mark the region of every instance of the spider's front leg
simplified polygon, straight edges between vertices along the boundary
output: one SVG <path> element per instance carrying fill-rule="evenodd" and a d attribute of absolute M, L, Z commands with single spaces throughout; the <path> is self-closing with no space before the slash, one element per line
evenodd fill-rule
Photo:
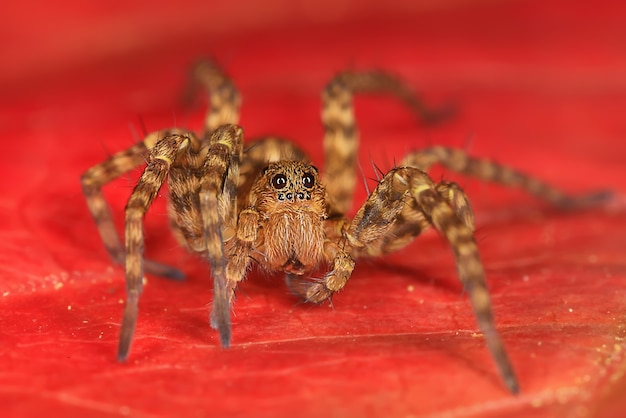
<path fill-rule="evenodd" d="M 206 245 L 206 255 L 210 263 L 214 284 L 214 297 L 211 315 L 211 325 L 219 331 L 221 342 L 224 347 L 229 347 L 231 335 L 230 305 L 236 283 L 243 278 L 248 261 L 248 253 L 244 251 L 233 251 L 233 243 L 240 243 L 239 235 L 245 237 L 242 241 L 255 239 L 248 230 L 236 230 L 237 236 L 226 236 L 225 231 L 232 235 L 237 223 L 237 183 L 239 179 L 239 168 L 243 151 L 243 131 L 238 125 L 222 125 L 211 136 L 206 159 L 203 168 L 199 193 L 199 201 L 203 232 Z M 240 221 L 240 224 L 255 226 L 255 222 L 253 218 L 250 222 Z M 239 218 L 247 220 L 249 215 L 243 210 Z M 229 252 L 224 241 L 230 241 Z"/>
<path fill-rule="evenodd" d="M 411 167 L 400 167 L 392 170 L 385 176 L 356 215 L 352 222 L 344 228 L 343 234 L 353 249 L 352 253 L 356 256 L 361 254 L 372 255 L 367 247 L 382 248 L 378 243 L 390 232 L 397 231 L 400 215 L 408 212 L 402 210 L 410 205 L 410 213 L 418 211 L 422 219 L 442 233 L 450 244 L 455 255 L 459 277 L 469 295 L 479 325 L 484 334 L 487 345 L 509 390 L 514 393 L 518 392 L 518 383 L 499 334 L 495 327 L 490 299 L 485 280 L 485 274 L 473 233 L 473 219 L 463 193 L 453 185 L 437 185 L 421 170 Z M 415 224 L 421 226 L 416 219 Z"/>
<path fill-rule="evenodd" d="M 144 262 L 143 255 L 144 245 L 143 220 L 147 211 L 165 180 L 172 164 L 181 150 L 188 146 L 191 139 L 190 135 L 172 134 L 157 141 L 150 154 L 150 159 L 126 206 L 125 241 L 126 254 L 125 262 L 127 289 L 127 297 L 122 321 L 121 332 L 118 350 L 118 359 L 121 361 L 125 360 L 129 352 L 138 316 L 138 303 L 143 284 Z"/>

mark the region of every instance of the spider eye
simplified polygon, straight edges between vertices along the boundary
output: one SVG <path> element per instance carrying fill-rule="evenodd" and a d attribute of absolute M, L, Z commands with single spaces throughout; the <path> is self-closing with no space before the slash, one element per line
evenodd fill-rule
<path fill-rule="evenodd" d="M 315 182 L 314 177 L 311 173 L 307 173 L 303 175 L 302 180 L 302 184 L 307 188 L 312 188 Z"/>
<path fill-rule="evenodd" d="M 285 187 L 286 185 L 286 176 L 283 174 L 277 174 L 272 178 L 271 182 L 273 187 L 277 189 L 281 189 Z"/>

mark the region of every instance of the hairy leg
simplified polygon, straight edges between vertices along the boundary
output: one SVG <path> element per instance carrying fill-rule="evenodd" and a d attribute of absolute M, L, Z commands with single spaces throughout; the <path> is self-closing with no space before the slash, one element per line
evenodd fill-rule
<path fill-rule="evenodd" d="M 207 138 L 221 125 L 238 123 L 241 103 L 241 99 L 238 91 L 231 80 L 215 62 L 211 60 L 203 60 L 196 63 L 192 68 L 191 83 L 189 90 L 195 90 L 196 85 L 200 85 L 209 95 L 209 99 L 210 107 L 205 118 L 204 137 Z"/>
<path fill-rule="evenodd" d="M 125 260 L 125 251 L 115 228 L 111 211 L 102 193 L 102 187 L 120 176 L 145 163 L 151 150 L 159 140 L 170 135 L 185 135 L 190 133 L 184 130 L 172 129 L 173 130 L 160 131 L 151 133 L 142 141 L 125 150 L 115 154 L 105 161 L 90 168 L 81 177 L 82 188 L 90 211 L 94 219 L 103 242 L 110 256 L 116 264 L 123 264 Z M 180 279 L 184 277 L 183 273 L 176 269 L 147 259 L 144 267 L 148 273 L 175 279 Z"/>
<path fill-rule="evenodd" d="M 121 362 L 126 359 L 129 352 L 136 324 L 138 313 L 138 301 L 141 293 L 144 268 L 143 252 L 144 248 L 143 220 L 146 213 L 166 178 L 172 163 L 183 148 L 189 145 L 190 137 L 186 135 L 174 134 L 158 140 L 152 149 L 148 163 L 126 206 L 125 243 L 126 253 L 125 262 L 127 289 L 127 296 L 122 323 L 118 352 L 118 358 Z"/>
<path fill-rule="evenodd" d="M 361 254 L 369 254 L 367 248 L 373 246 L 387 235 L 409 201 L 412 207 L 420 212 L 425 220 L 436 229 L 441 232 L 449 243 L 455 256 L 460 279 L 468 293 L 479 325 L 485 336 L 486 342 L 508 388 L 514 393 L 518 391 L 517 380 L 501 339 L 495 327 L 489 294 L 487 289 L 484 270 L 473 234 L 472 224 L 458 215 L 465 212 L 464 204 L 454 209 L 454 203 L 464 199 L 457 196 L 452 198 L 446 196 L 453 188 L 448 186 L 439 187 L 421 170 L 411 167 L 400 167 L 390 171 L 382 180 L 345 230 L 344 234 L 351 246 L 355 257 Z"/>
<path fill-rule="evenodd" d="M 323 106 L 321 116 L 325 131 L 324 141 L 326 166 L 324 176 L 329 198 L 330 212 L 330 217 L 342 215 L 348 211 L 351 205 L 356 183 L 356 163 L 358 148 L 358 132 L 355 121 L 353 105 L 353 93 L 383 93 L 388 94 L 398 99 L 407 105 L 419 119 L 431 123 L 447 118 L 452 113 L 449 108 L 435 110 L 428 108 L 418 96 L 404 83 L 397 78 L 387 73 L 378 71 L 367 72 L 343 72 L 334 77 L 326 87 L 322 95 Z"/>
<path fill-rule="evenodd" d="M 400 165 L 416 167 L 428 172 L 432 165 L 439 163 L 451 170 L 487 181 L 499 183 L 505 186 L 519 188 L 562 209 L 578 209 L 597 205 L 608 200 L 612 196 L 610 192 L 606 191 L 593 192 L 579 196 L 572 196 L 538 179 L 515 170 L 509 167 L 487 159 L 480 159 L 471 157 L 462 150 L 440 146 L 436 146 L 408 154 Z"/>
<path fill-rule="evenodd" d="M 224 232 L 226 227 L 232 228 L 237 220 L 236 203 L 237 182 L 239 178 L 239 165 L 242 157 L 243 147 L 243 130 L 237 125 L 224 125 L 215 130 L 209 141 L 207 157 L 204 164 L 199 193 L 199 203 L 207 257 L 211 265 L 211 272 L 214 282 L 214 297 L 211 318 L 211 325 L 219 331 L 222 345 L 227 348 L 230 343 L 230 305 L 233 290 L 237 283 L 227 276 L 227 267 L 228 261 L 225 244 Z"/>
<path fill-rule="evenodd" d="M 411 199 L 404 199 L 404 204 L 393 220 L 380 238 L 369 242 L 355 253 L 355 257 L 377 257 L 400 250 L 409 244 L 424 231 L 432 226 L 415 200 Z M 458 217 L 473 232 L 475 228 L 474 217 L 468 197 L 457 184 L 449 182 L 442 182 L 435 185 L 436 190 L 448 203 Z"/>

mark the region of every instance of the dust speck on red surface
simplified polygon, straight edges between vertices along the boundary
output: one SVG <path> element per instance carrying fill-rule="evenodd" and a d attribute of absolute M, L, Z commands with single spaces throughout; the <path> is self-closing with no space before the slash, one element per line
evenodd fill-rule
<path fill-rule="evenodd" d="M 626 190 L 626 35 L 624 2 L 604 1 L 602 5 L 570 2 L 449 0 L 438 2 L 275 1 L 213 4 L 189 0 L 166 6 L 144 1 L 87 5 L 67 0 L 44 9 L 26 1 L 5 6 L 0 31 L 0 129 L 2 136 L 0 199 L 0 415 L 7 417 L 42 416 L 312 416 L 531 416 L 618 417 L 625 413 L 626 220 L 623 195 Z M 168 230 L 163 197 L 146 218 L 146 256 L 181 268 L 188 276 L 183 283 L 147 276 L 133 351 L 125 365 L 114 360 L 125 290 L 122 268 L 111 265 L 83 199 L 78 178 L 84 170 L 134 143 L 143 132 L 171 126 L 201 127 L 204 108 L 183 106 L 180 97 L 190 63 L 202 56 L 214 56 L 235 80 L 245 98 L 241 122 L 248 137 L 271 133 L 294 138 L 323 170 L 319 93 L 335 72 L 345 69 L 385 69 L 397 73 L 432 103 L 455 103 L 459 111 L 453 120 L 435 127 L 423 127 L 399 104 L 385 97 L 358 97 L 355 105 L 361 136 L 360 161 L 367 177 L 375 177 L 369 161 L 387 170 L 408 151 L 433 144 L 464 147 L 474 155 L 497 159 L 577 194 L 596 189 L 613 189 L 617 197 L 606 207 L 564 214 L 526 195 L 436 170 L 434 176 L 458 180 L 472 199 L 478 222 L 477 236 L 488 277 L 497 323 L 519 376 L 522 393 L 512 397 L 501 382 L 458 280 L 449 247 L 434 233 L 428 233 L 400 253 L 359 263 L 346 289 L 334 298 L 332 307 L 301 304 L 288 293 L 281 277 L 267 277 L 254 271 L 241 287 L 233 313 L 233 347 L 225 351 L 207 322 L 211 292 L 209 267 L 178 247 Z M 104 188 L 119 223 L 138 172 L 132 172 Z M 358 188 L 355 207 L 365 199 L 365 188 Z"/>

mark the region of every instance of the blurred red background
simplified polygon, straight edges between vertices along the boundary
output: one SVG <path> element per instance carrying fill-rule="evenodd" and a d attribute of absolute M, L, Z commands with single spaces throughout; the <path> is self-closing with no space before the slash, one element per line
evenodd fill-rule
<path fill-rule="evenodd" d="M 0 131 L 2 135 L 0 198 L 0 294 L 0 410 L 3 416 L 333 416 L 621 416 L 626 409 L 624 342 L 626 217 L 624 211 L 626 139 L 626 5 L 622 2 L 448 0 L 438 1 L 205 1 L 183 0 L 167 6 L 145 1 L 86 4 L 67 0 L 46 6 L 29 1 L 4 5 L 0 39 Z M 169 233 L 162 198 L 146 219 L 147 256 L 184 269 L 189 278 L 180 284 L 148 276 L 133 351 L 126 365 L 114 361 L 124 291 L 123 270 L 111 265 L 80 192 L 79 177 L 84 170 L 132 144 L 143 131 L 175 126 L 200 127 L 205 109 L 185 107 L 180 100 L 189 64 L 200 56 L 216 56 L 236 82 L 245 98 L 242 121 L 248 137 L 274 133 L 293 138 L 323 167 L 319 107 L 319 92 L 335 72 L 348 68 L 380 68 L 396 72 L 434 104 L 455 103 L 460 111 L 453 121 L 434 127 L 420 126 L 400 104 L 385 98 L 358 98 L 356 104 L 362 139 L 360 161 L 368 177 L 375 177 L 369 161 L 387 169 L 407 151 L 432 144 L 465 147 L 474 155 L 498 159 L 576 193 L 602 188 L 616 190 L 616 198 L 608 206 L 577 213 L 561 213 L 523 194 L 435 170 L 434 176 L 458 179 L 471 197 L 477 214 L 479 243 L 487 271 L 498 324 L 520 378 L 521 395 L 507 394 L 475 325 L 471 309 L 458 282 L 449 248 L 431 232 L 403 251 L 379 260 L 362 260 L 345 290 L 334 298 L 334 307 L 303 305 L 289 295 L 281 279 L 253 273 L 242 286 L 235 309 L 232 349 L 223 351 L 207 323 L 210 283 L 207 265 L 180 250 Z M 124 204 L 139 173 L 128 174 L 105 189 L 120 222 Z M 358 189 L 357 202 L 365 199 L 364 187 Z"/>

